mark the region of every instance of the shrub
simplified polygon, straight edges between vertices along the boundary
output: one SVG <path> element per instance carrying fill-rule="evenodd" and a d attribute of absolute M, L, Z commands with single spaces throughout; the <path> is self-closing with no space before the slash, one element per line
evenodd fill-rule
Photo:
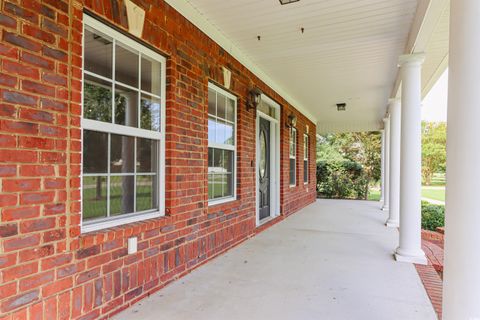
<path fill-rule="evenodd" d="M 422 202 L 422 229 L 435 231 L 437 227 L 443 227 L 445 223 L 445 207 L 442 205 L 437 205 L 431 204 L 427 202 Z"/>
<path fill-rule="evenodd" d="M 353 161 L 342 160 L 338 161 L 319 161 L 317 164 L 317 191 L 319 196 L 327 198 L 356 199 L 364 199 L 366 196 L 366 192 L 368 180 L 365 173 L 362 165 Z"/>

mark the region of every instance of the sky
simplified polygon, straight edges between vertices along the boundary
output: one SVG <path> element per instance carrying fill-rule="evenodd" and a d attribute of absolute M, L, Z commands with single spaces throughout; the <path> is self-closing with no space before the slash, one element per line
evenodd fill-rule
<path fill-rule="evenodd" d="M 447 112 L 447 106 L 448 84 L 448 68 L 441 76 L 436 83 L 425 97 L 422 103 L 422 120 L 433 122 L 446 122 Z"/>

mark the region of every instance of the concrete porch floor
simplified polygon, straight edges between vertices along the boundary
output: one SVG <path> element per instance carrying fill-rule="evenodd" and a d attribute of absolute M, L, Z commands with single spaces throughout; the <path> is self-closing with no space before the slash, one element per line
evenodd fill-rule
<path fill-rule="evenodd" d="M 384 226 L 387 215 L 381 211 L 378 202 L 329 200 L 320 200 L 203 266 L 118 315 L 114 319 L 156 319 L 193 319 L 197 320 L 236 319 L 365 319 L 372 320 L 397 319 L 421 320 L 436 319 L 435 312 L 413 265 L 395 262 L 392 254 L 398 243 L 398 231 Z"/>

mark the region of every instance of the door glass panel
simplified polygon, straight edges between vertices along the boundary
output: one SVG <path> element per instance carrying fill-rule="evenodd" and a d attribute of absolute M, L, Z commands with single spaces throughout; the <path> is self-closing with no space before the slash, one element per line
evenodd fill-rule
<path fill-rule="evenodd" d="M 267 169 L 267 143 L 266 138 L 265 131 L 262 130 L 260 133 L 260 153 L 259 170 L 260 178 L 264 179 Z"/>

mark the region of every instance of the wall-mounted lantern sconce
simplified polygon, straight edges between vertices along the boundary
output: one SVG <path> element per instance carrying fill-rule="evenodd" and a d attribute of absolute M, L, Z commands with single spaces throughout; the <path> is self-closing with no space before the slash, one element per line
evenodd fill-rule
<path fill-rule="evenodd" d="M 247 111 L 251 111 L 249 110 L 252 109 L 256 110 L 258 105 L 260 104 L 262 91 L 259 88 L 255 87 L 251 89 L 250 88 L 247 99 Z"/>
<path fill-rule="evenodd" d="M 292 112 L 287 118 L 287 122 L 286 124 L 288 128 L 292 128 L 296 127 L 297 119 L 297 118 Z"/>

